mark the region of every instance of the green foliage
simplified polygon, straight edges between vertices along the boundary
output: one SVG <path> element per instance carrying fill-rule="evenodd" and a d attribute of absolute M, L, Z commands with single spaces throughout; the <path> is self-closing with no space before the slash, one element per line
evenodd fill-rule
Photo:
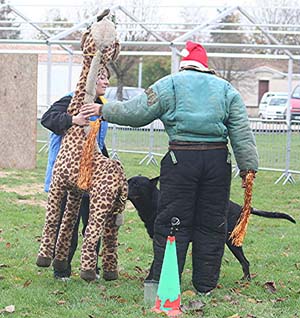
<path fill-rule="evenodd" d="M 113 71 L 110 80 L 110 86 L 117 86 L 122 84 L 124 86 L 131 86 L 136 87 L 138 84 L 138 78 L 140 58 L 138 57 L 127 57 L 121 56 L 112 66 Z M 147 88 L 156 81 L 161 78 L 169 74 L 170 74 L 171 64 L 170 57 L 162 57 L 157 56 L 153 57 L 143 57 L 142 62 L 142 87 Z"/>
<path fill-rule="evenodd" d="M 87 284 L 79 278 L 79 251 L 75 253 L 71 280 L 66 283 L 52 279 L 52 269 L 41 269 L 35 266 L 35 262 L 44 220 L 46 198 L 46 194 L 34 191 L 33 184 L 39 184 L 42 189 L 47 155 L 42 151 L 38 156 L 38 169 L 28 171 L 8 170 L 0 170 L 0 256 L 0 317 L 7 317 L 11 314 L 2 312 L 6 306 L 15 305 L 15 310 L 11 317 L 50 318 L 64 317 L 68 318 L 81 317 L 105 318 L 118 317 L 122 318 L 157 317 L 143 304 L 143 280 L 152 260 L 152 245 L 140 220 L 131 204 L 127 204 L 125 225 L 120 228 L 119 244 L 120 279 L 113 282 L 106 282 L 102 279 L 95 283 Z M 182 303 L 186 305 L 191 301 L 200 300 L 206 303 L 202 312 L 189 312 L 183 317 L 204 317 L 208 318 L 225 317 L 294 318 L 299 317 L 300 272 L 299 253 L 299 226 L 283 220 L 274 220 L 251 216 L 248 231 L 244 245 L 244 251 L 251 264 L 251 271 L 254 276 L 252 282 L 244 282 L 239 280 L 242 276 L 241 266 L 227 249 L 224 255 L 219 285 L 210 297 L 197 297 L 191 283 L 191 251 L 189 251 L 181 285 Z M 256 177 L 253 195 L 253 205 L 262 209 L 287 212 L 299 220 L 299 198 L 300 184 L 298 176 L 296 185 L 275 185 L 274 181 L 279 177 L 279 173 L 259 172 Z M 137 165 L 144 155 L 125 154 L 121 152 L 120 156 L 128 177 L 141 173 L 150 177 L 158 176 L 159 168 L 152 165 Z M 239 178 L 234 178 L 232 182 L 231 198 L 240 203 L 244 200 Z"/>
<path fill-rule="evenodd" d="M 156 81 L 161 78 L 169 74 L 170 74 L 171 66 L 171 62 L 170 57 L 160 57 L 154 56 L 156 57 L 147 57 L 143 58 L 143 74 L 142 87 L 147 88 Z"/>

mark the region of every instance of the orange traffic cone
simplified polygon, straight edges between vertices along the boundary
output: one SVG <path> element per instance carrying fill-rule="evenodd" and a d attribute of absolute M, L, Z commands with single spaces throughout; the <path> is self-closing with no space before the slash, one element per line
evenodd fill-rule
<path fill-rule="evenodd" d="M 177 260 L 176 243 L 175 237 L 173 234 L 173 230 L 177 230 L 174 227 L 180 224 L 179 218 L 172 218 L 172 225 L 171 232 L 167 239 L 166 247 L 163 262 L 156 298 L 155 307 L 151 310 L 157 313 L 164 313 L 171 317 L 176 317 L 183 313 L 180 308 L 181 302 L 180 286 L 178 264 Z"/>

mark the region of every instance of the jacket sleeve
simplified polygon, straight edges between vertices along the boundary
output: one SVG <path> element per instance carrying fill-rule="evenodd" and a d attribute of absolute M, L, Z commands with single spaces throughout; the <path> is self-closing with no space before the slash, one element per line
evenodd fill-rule
<path fill-rule="evenodd" d="M 43 115 L 41 119 L 41 124 L 46 128 L 58 135 L 62 135 L 71 127 L 72 123 L 72 116 L 67 113 L 67 109 L 69 105 L 72 98 L 73 97 L 68 95 L 62 98 L 53 104 Z"/>
<path fill-rule="evenodd" d="M 143 93 L 126 102 L 122 102 L 118 101 L 114 102 L 109 102 L 103 105 L 103 109 L 102 110 L 104 119 L 111 123 L 135 127 L 141 127 L 146 125 L 150 123 L 154 120 L 160 117 L 164 112 L 164 110 L 160 102 L 159 97 L 159 92 L 158 87 L 154 84 Z"/>
<path fill-rule="evenodd" d="M 228 133 L 230 141 L 235 157 L 239 170 L 244 170 L 246 171 L 251 170 L 258 171 L 258 156 L 255 139 L 252 131 L 250 125 L 247 112 L 246 107 L 239 93 L 229 83 L 227 89 L 226 99 L 229 111 L 229 116 L 227 122 Z"/>

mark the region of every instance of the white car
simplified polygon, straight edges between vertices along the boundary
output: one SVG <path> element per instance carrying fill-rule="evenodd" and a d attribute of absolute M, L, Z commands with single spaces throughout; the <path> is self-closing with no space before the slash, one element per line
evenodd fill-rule
<path fill-rule="evenodd" d="M 126 101 L 131 99 L 135 96 L 140 94 L 144 92 L 144 90 L 143 88 L 133 87 L 124 86 L 123 89 L 123 101 Z M 109 87 L 106 89 L 105 98 L 109 101 L 116 101 L 117 99 L 117 87 Z"/>
<path fill-rule="evenodd" d="M 259 111 L 258 116 L 261 118 L 267 118 L 266 115 L 266 109 L 269 103 L 271 98 L 288 98 L 288 93 L 284 92 L 266 92 L 263 96 L 260 102 L 259 107 Z M 275 103 L 275 104 L 278 102 L 274 101 L 273 100 L 272 104 Z M 278 111 L 280 111 L 279 109 L 278 107 Z M 284 118 L 283 116 L 282 118 Z"/>
<path fill-rule="evenodd" d="M 263 113 L 262 114 L 262 118 L 271 119 L 285 119 L 286 117 L 287 108 L 288 104 L 288 97 L 271 97 L 268 101 L 265 109 Z"/>

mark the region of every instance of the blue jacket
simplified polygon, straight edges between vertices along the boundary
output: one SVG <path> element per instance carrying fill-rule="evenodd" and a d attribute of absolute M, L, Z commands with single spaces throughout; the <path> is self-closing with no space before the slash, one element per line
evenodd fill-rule
<path fill-rule="evenodd" d="M 53 168 L 55 163 L 56 158 L 58 154 L 63 136 L 63 134 L 56 134 L 52 132 L 50 135 L 48 155 L 48 159 L 46 171 L 45 180 L 44 191 L 48 192 L 50 187 Z M 97 142 L 102 152 L 105 146 L 104 142 L 108 127 L 108 121 L 102 121 L 100 129 L 97 136 Z M 53 110 L 50 109 L 43 116 L 41 123 L 47 128 L 51 128 L 47 124 L 49 121 L 49 114 L 53 113 Z M 65 131 L 72 125 L 69 122 L 69 117 L 66 117 L 61 126 L 63 126 Z M 73 94 L 73 92 L 66 96 L 71 97 L 67 99 L 61 99 L 65 105 L 66 110 Z M 60 131 L 57 127 L 55 131 L 60 132 Z M 68 116 L 67 113 L 63 115 Z M 100 102 L 104 102 L 101 99 Z M 91 119 L 95 120 L 96 118 Z M 95 117 L 97 116 L 92 116 Z"/>

